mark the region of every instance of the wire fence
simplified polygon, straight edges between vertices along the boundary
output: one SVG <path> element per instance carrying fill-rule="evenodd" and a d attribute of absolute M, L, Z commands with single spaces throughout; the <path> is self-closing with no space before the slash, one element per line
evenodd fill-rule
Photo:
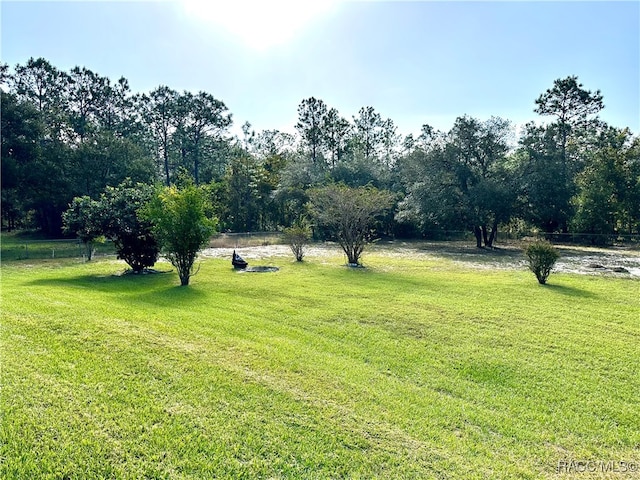
<path fill-rule="evenodd" d="M 2 261 L 36 259 L 87 258 L 87 251 L 84 244 L 78 240 L 74 239 L 56 239 L 52 240 L 40 239 L 27 240 L 25 239 L 13 239 L 9 241 L 3 239 L 0 251 L 0 257 Z M 98 243 L 94 244 L 93 256 L 97 257 L 111 255 L 115 255 L 115 249 L 112 241 L 106 241 L 103 243 Z"/>
<path fill-rule="evenodd" d="M 519 243 L 524 241 L 535 240 L 547 240 L 552 243 L 565 244 L 572 244 L 584 246 L 626 246 L 634 248 L 640 248 L 640 234 L 601 234 L 579 233 L 548 233 L 536 231 L 522 232 L 524 231 L 499 231 L 494 243 L 499 244 Z M 444 241 L 466 241 L 475 242 L 475 238 L 472 232 L 468 230 L 432 230 L 424 233 L 424 238 L 429 240 Z"/>
<path fill-rule="evenodd" d="M 600 234 L 578 233 L 551 233 L 553 234 L 538 233 L 536 237 L 548 240 L 554 243 L 562 243 L 586 245 L 599 246 L 621 246 L 640 247 L 640 234 Z"/>
<path fill-rule="evenodd" d="M 221 233 L 217 234 L 210 239 L 209 244 L 209 248 L 238 248 L 258 246 L 276 245 L 285 243 L 283 232 L 243 232 L 241 233 Z"/>
<path fill-rule="evenodd" d="M 9 240 L 3 239 L 0 249 L 0 260 L 5 261 L 35 259 L 87 258 L 87 252 L 84 244 L 78 240 L 72 239 L 43 240 L 37 239 L 21 239 L 14 237 Z M 513 232 L 506 231 L 498 233 L 495 245 L 514 244 L 529 240 L 545 239 L 558 244 L 572 244 L 584 246 L 608 246 L 625 247 L 640 249 L 640 234 L 598 234 L 576 233 L 560 233 L 546 234 L 542 232 Z M 219 233 L 211 238 L 208 245 L 211 248 L 242 248 L 259 246 L 280 245 L 286 243 L 282 232 L 244 232 L 240 233 Z M 439 230 L 425 232 L 423 239 L 438 241 L 463 241 L 476 242 L 472 232 L 459 230 Z M 110 241 L 94 244 L 93 257 L 116 255 L 114 244 Z"/>
<path fill-rule="evenodd" d="M 5 261 L 40 259 L 87 258 L 87 251 L 84 244 L 76 239 L 31 239 L 15 237 L 4 237 L 0 249 L 0 260 Z M 214 235 L 209 242 L 209 248 L 241 248 L 246 247 L 275 245 L 284 243 L 284 235 L 280 232 L 244 232 L 242 233 L 222 233 Z M 93 257 L 107 256 L 116 254 L 115 248 L 112 242 L 107 240 L 103 243 L 94 244 Z"/>

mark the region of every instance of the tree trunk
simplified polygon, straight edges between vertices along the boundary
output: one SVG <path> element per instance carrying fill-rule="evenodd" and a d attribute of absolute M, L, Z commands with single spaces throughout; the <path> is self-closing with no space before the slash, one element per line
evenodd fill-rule
<path fill-rule="evenodd" d="M 196 185 L 200 185 L 199 178 L 199 141 L 200 139 L 198 134 L 194 142 L 194 180 Z"/>
<path fill-rule="evenodd" d="M 196 185 L 199 185 L 199 162 L 197 152 L 194 157 L 194 180 Z"/>
<path fill-rule="evenodd" d="M 166 148 L 165 146 L 164 159 L 164 167 L 165 171 L 166 185 L 170 187 L 170 175 L 169 164 L 168 151 L 167 153 Z"/>
<path fill-rule="evenodd" d="M 488 237 L 487 229 L 486 225 L 483 224 L 481 227 L 482 235 L 485 248 L 486 247 L 490 247 L 490 245 Z"/>
<path fill-rule="evenodd" d="M 476 239 L 476 247 L 478 248 L 482 248 L 482 232 L 480 228 L 481 227 L 475 226 L 473 228 L 473 232 Z"/>
<path fill-rule="evenodd" d="M 494 221 L 492 227 L 491 232 L 489 236 L 488 241 L 485 241 L 485 246 L 489 248 L 493 248 L 493 244 L 497 237 L 498 223 L 497 221 Z"/>

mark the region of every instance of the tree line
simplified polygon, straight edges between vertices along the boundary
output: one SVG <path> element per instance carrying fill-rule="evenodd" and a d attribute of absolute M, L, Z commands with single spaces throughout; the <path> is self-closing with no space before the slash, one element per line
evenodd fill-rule
<path fill-rule="evenodd" d="M 608 125 L 597 117 L 604 105 L 600 91 L 587 90 L 574 75 L 557 80 L 531 104 L 543 122 L 527 124 L 517 139 L 511 121 L 501 118 L 478 119 L 462 114 L 448 131 L 438 131 L 425 123 L 417 135 L 400 135 L 392 119 L 386 119 L 370 105 L 348 118 L 316 97 L 300 101 L 295 134 L 272 130 L 256 131 L 246 122 L 239 137 L 230 134 L 233 117 L 224 103 L 207 92 L 180 92 L 163 85 L 145 93 L 133 93 L 125 77 L 114 81 L 82 66 L 64 72 L 42 58 L 30 59 L 23 65 L 1 66 L 2 100 L 2 222 L 3 228 L 37 228 L 54 236 L 62 231 L 62 216 L 75 197 L 97 198 L 126 181 L 134 185 L 174 184 L 186 175 L 205 193 L 221 229 L 228 231 L 278 230 L 292 225 L 309 214 L 310 197 L 319 187 L 336 184 L 352 188 L 365 187 L 386 192 L 394 205 L 375 225 L 376 232 L 389 235 L 422 236 L 438 230 L 466 230 L 473 232 L 478 246 L 492 246 L 499 228 L 537 229 L 546 233 L 640 234 L 640 138 L 627 129 Z"/>

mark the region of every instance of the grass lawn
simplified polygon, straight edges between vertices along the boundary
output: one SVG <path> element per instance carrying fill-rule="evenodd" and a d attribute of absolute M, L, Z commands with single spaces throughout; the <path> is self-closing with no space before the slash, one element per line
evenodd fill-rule
<path fill-rule="evenodd" d="M 53 240 L 46 237 L 45 235 L 33 232 L 23 232 L 15 231 L 10 233 L 3 232 L 1 238 L 0 249 L 2 261 L 46 259 L 78 258 L 82 258 L 85 251 L 83 245 L 76 239 L 61 239 Z M 96 256 L 112 255 L 116 252 L 111 241 L 106 241 L 102 243 L 96 242 L 94 246 Z"/>
<path fill-rule="evenodd" d="M 181 287 L 176 273 L 136 276 L 120 274 L 126 265 L 109 258 L 87 263 L 71 260 L 2 262 L 2 286 L 0 479 L 185 478 L 404 478 L 631 478 L 630 473 L 557 473 L 558 462 L 591 461 L 620 470 L 623 462 L 640 462 L 640 280 L 553 273 L 547 286 L 540 286 L 528 271 L 471 269 L 447 259 L 415 261 L 370 253 L 365 257 L 366 269 L 346 269 L 341 256 L 307 259 L 302 265 L 282 258 L 260 262 L 280 266 L 278 273 L 235 273 L 226 259 L 206 259 L 189 287 Z"/>

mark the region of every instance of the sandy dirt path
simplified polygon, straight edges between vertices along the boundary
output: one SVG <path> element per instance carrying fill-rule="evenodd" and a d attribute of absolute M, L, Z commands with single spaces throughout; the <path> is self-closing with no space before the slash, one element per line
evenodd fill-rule
<path fill-rule="evenodd" d="M 419 259 L 445 258 L 478 269 L 527 269 L 527 263 L 519 245 L 504 245 L 494 250 L 478 249 L 466 242 L 426 242 L 388 241 L 376 243 L 363 253 L 363 262 L 366 266 L 366 256 L 368 252 L 391 257 L 401 257 Z M 640 251 L 621 247 L 599 248 L 572 246 L 558 246 L 561 256 L 556 265 L 555 271 L 584 274 L 640 278 Z M 294 259 L 290 249 L 287 245 L 239 246 L 236 251 L 251 264 L 264 259 L 283 258 Z M 343 256 L 339 245 L 332 243 L 321 243 L 308 246 L 306 254 L 307 259 L 335 257 Z M 203 257 L 231 259 L 234 248 L 228 247 L 206 248 L 202 253 Z"/>

